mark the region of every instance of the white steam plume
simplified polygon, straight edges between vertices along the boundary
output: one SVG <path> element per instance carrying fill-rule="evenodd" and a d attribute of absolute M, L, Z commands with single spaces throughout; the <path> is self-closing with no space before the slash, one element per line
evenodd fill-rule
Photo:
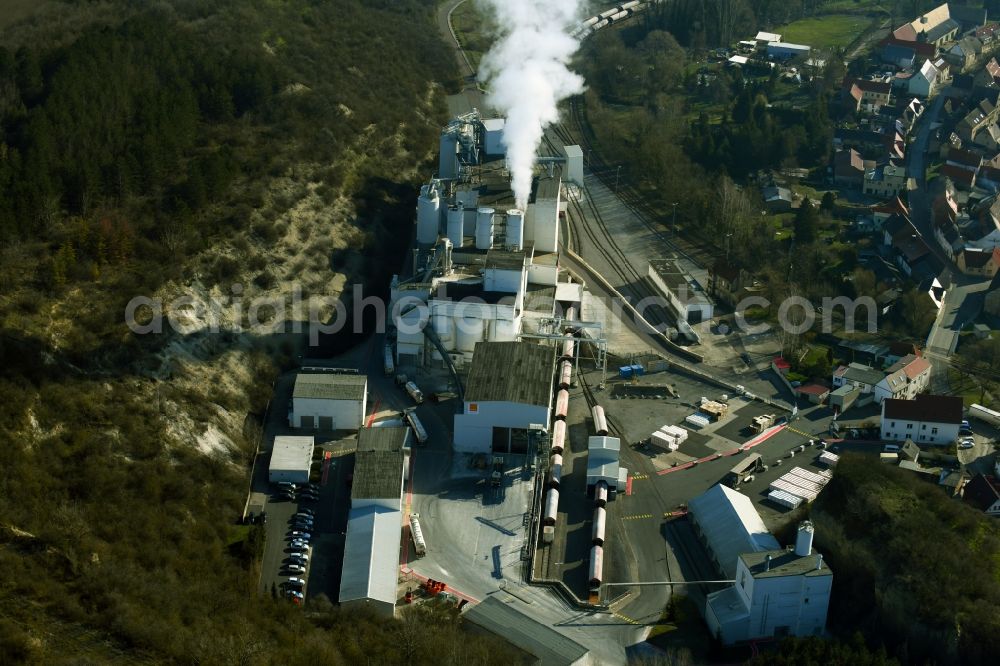
<path fill-rule="evenodd" d="M 580 44 L 568 32 L 579 22 L 582 0 L 481 0 L 493 10 L 498 26 L 498 39 L 481 62 L 481 73 L 489 82 L 490 91 L 487 102 L 506 117 L 503 138 L 512 175 L 512 187 L 518 208 L 524 210 L 530 194 L 532 172 L 545 127 L 558 120 L 558 103 L 569 96 L 583 92 L 583 78 L 568 69 L 568 63 Z"/>

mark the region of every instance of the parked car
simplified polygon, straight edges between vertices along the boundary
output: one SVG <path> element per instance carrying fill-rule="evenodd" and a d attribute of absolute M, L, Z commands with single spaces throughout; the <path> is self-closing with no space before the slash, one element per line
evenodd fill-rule
<path fill-rule="evenodd" d="M 288 572 L 300 574 L 305 574 L 306 568 L 299 564 L 286 564 L 285 568 Z"/>
<path fill-rule="evenodd" d="M 304 600 L 304 594 L 301 592 L 293 590 L 288 590 L 286 593 L 287 597 L 296 599 L 300 600 Z"/>
<path fill-rule="evenodd" d="M 295 577 L 290 577 L 285 581 L 287 585 L 296 586 L 300 587 L 305 585 L 305 581 L 303 579 Z"/>
<path fill-rule="evenodd" d="M 311 537 L 310 533 L 302 531 L 294 530 L 288 535 L 294 540 L 299 539 L 308 541 Z"/>
<path fill-rule="evenodd" d="M 893 444 L 888 444 L 883 448 L 883 452 L 888 453 L 898 453 L 900 450 L 900 446 Z"/>
<path fill-rule="evenodd" d="M 296 489 L 296 485 L 290 482 L 281 481 L 277 483 L 278 488 L 285 490 L 293 491 Z"/>
<path fill-rule="evenodd" d="M 293 553 L 288 558 L 290 562 L 302 565 L 307 565 L 309 560 L 308 553 Z"/>
<path fill-rule="evenodd" d="M 296 512 L 296 517 L 306 517 L 310 518 L 310 519 L 314 517 L 314 513 L 312 510 L 305 508 L 300 508 L 297 514 Z"/>
<path fill-rule="evenodd" d="M 266 525 L 267 521 L 267 515 L 266 511 L 262 511 L 257 518 L 256 522 L 262 525 Z"/>

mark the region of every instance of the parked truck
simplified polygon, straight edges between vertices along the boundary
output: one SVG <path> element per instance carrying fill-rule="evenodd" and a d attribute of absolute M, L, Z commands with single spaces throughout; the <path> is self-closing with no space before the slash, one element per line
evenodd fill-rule
<path fill-rule="evenodd" d="M 775 424 L 775 414 L 763 414 L 752 418 L 751 429 L 754 434 L 759 434 L 761 433 Z"/>
<path fill-rule="evenodd" d="M 419 419 L 415 412 L 415 408 L 404 409 L 403 416 L 413 431 L 418 444 L 422 444 L 426 443 L 428 436 L 426 430 Z"/>
<path fill-rule="evenodd" d="M 395 371 L 395 365 L 392 351 L 392 347 L 389 343 L 384 346 L 384 373 L 386 377 L 394 376 Z"/>
<path fill-rule="evenodd" d="M 424 400 L 424 397 L 422 392 L 416 384 L 412 381 L 405 382 L 404 388 L 416 404 L 422 404 Z"/>
<path fill-rule="evenodd" d="M 414 545 L 415 552 L 417 556 L 421 557 L 426 554 L 426 544 L 419 521 L 419 514 L 415 513 L 411 513 L 410 518 L 410 529 L 411 535 Z"/>

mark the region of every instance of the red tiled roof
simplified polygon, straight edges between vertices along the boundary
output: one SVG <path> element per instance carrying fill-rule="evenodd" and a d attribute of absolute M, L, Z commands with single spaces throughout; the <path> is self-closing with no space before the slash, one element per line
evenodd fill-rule
<path fill-rule="evenodd" d="M 976 168 L 980 167 L 983 161 L 983 157 L 975 152 L 955 147 L 950 147 L 948 151 L 946 159 L 959 164 Z"/>
<path fill-rule="evenodd" d="M 790 363 L 782 357 L 774 357 L 773 362 L 774 366 L 779 369 L 790 369 Z"/>
<path fill-rule="evenodd" d="M 902 368 L 908 379 L 912 380 L 914 379 L 931 367 L 929 361 L 922 357 L 918 357 Z"/>
<path fill-rule="evenodd" d="M 861 91 L 882 94 L 887 94 L 891 92 L 891 83 L 885 82 L 862 79 L 856 79 L 854 83 Z"/>
<path fill-rule="evenodd" d="M 872 207 L 873 212 L 890 214 L 895 213 L 899 213 L 904 215 L 908 215 L 909 211 L 898 196 L 886 202 L 878 204 Z"/>
<path fill-rule="evenodd" d="M 945 175 L 952 179 L 954 182 L 963 184 L 972 187 L 975 181 L 975 172 L 957 165 L 945 164 L 940 168 L 940 174 Z"/>

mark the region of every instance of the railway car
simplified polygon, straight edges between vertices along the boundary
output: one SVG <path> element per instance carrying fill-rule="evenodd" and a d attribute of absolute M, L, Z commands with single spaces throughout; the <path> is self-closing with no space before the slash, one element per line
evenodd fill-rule
<path fill-rule="evenodd" d="M 560 376 L 558 386 L 561 389 L 570 389 L 572 382 L 572 365 L 570 361 L 563 361 L 560 366 Z"/>
<path fill-rule="evenodd" d="M 599 405 L 595 405 L 592 409 L 592 418 L 593 416 L 595 434 L 599 436 L 608 436 L 608 425 L 603 407 Z"/>
<path fill-rule="evenodd" d="M 559 493 L 558 489 L 550 489 L 546 497 L 545 504 L 545 509 L 543 515 L 543 525 L 547 526 L 551 526 L 555 525 L 557 516 L 558 509 Z"/>
<path fill-rule="evenodd" d="M 550 453 L 562 455 L 564 451 L 566 438 L 567 428 L 565 421 L 557 420 L 553 423 L 552 432 L 552 436 L 550 449 Z"/>
<path fill-rule="evenodd" d="M 592 544 L 598 546 L 603 546 L 605 541 L 606 519 L 606 509 L 602 507 L 597 507 L 594 513 L 592 535 Z"/>
<path fill-rule="evenodd" d="M 575 349 L 575 340 L 573 336 L 569 334 L 567 334 L 563 343 L 562 350 L 562 356 L 560 357 L 562 360 L 571 361 L 574 359 Z"/>
<path fill-rule="evenodd" d="M 548 475 L 548 484 L 550 488 L 557 489 L 560 487 L 563 462 L 562 454 L 554 454 L 551 456 Z"/>
<path fill-rule="evenodd" d="M 600 481 L 595 484 L 594 490 L 595 502 L 595 507 L 606 507 L 608 496 L 608 487 L 605 481 Z"/>
<path fill-rule="evenodd" d="M 589 566 L 589 575 L 588 579 L 591 590 L 599 589 L 603 580 L 603 547 L 594 545 L 591 550 Z"/>
<path fill-rule="evenodd" d="M 555 420 L 566 420 L 568 413 L 569 393 L 564 389 L 559 391 L 556 398 L 555 415 Z"/>

